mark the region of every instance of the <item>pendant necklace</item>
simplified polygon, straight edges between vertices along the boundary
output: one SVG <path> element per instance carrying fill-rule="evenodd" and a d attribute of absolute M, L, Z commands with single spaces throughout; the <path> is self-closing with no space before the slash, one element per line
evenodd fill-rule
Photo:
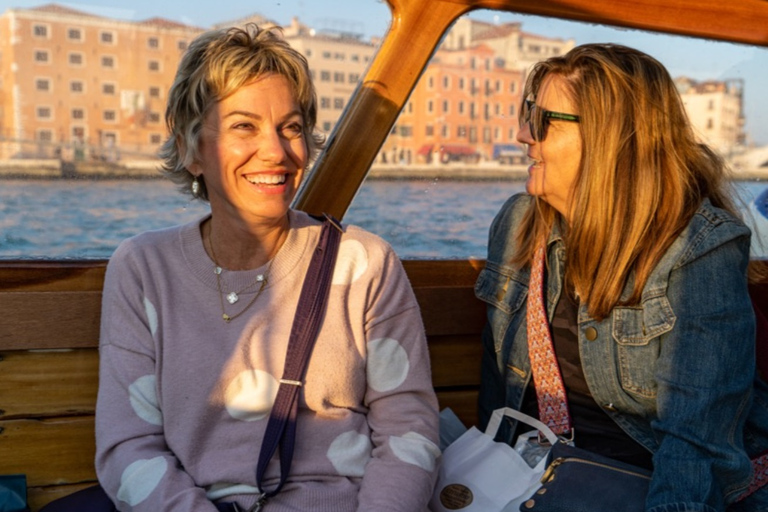
<path fill-rule="evenodd" d="M 232 291 L 225 295 L 222 289 L 221 280 L 221 276 L 223 269 L 218 263 L 213 246 L 212 237 L 209 236 L 209 245 L 212 258 L 214 262 L 214 272 L 216 276 L 217 288 L 219 296 L 223 322 L 228 323 L 241 315 L 253 305 L 260 295 L 266 286 L 268 281 L 267 277 L 271 268 L 273 260 L 270 260 L 267 270 L 264 274 L 260 274 L 256 276 L 255 282 L 249 284 L 239 291 Z M 257 283 L 261 284 L 260 285 L 254 296 L 243 309 L 233 315 L 227 315 L 224 302 L 225 298 L 230 305 L 234 305 L 240 299 L 239 295 L 245 292 Z"/>

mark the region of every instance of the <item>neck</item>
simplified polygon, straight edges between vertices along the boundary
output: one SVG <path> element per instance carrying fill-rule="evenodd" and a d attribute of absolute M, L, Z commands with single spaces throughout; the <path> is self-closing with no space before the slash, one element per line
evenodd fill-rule
<path fill-rule="evenodd" d="M 251 226 L 234 226 L 213 216 L 201 225 L 201 232 L 206 250 L 217 265 L 228 270 L 248 270 L 258 268 L 269 262 L 277 253 L 287 237 L 289 229 L 289 221 L 287 215 L 282 219 L 276 222 Z"/>

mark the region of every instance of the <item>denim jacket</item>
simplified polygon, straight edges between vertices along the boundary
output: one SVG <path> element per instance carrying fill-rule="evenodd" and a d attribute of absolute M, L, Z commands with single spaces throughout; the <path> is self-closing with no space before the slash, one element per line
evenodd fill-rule
<path fill-rule="evenodd" d="M 757 377 L 755 369 L 755 320 L 747 288 L 746 270 L 749 259 L 750 230 L 726 212 L 712 206 L 707 199 L 666 252 L 646 282 L 639 305 L 615 307 L 603 322 L 591 318 L 584 303 L 578 310 L 578 342 L 584 375 L 594 399 L 626 433 L 653 453 L 654 471 L 646 506 L 647 512 L 722 511 L 744 491 L 751 479 L 750 457 L 768 450 L 768 386 Z M 515 249 L 514 233 L 532 198 L 522 193 L 509 199 L 491 225 L 487 263 L 475 286 L 476 296 L 487 303 L 487 323 L 483 337 L 484 350 L 480 410 L 482 428 L 495 408 L 507 406 L 519 409 L 531 377 L 526 336 L 526 303 L 530 266 L 515 270 L 508 264 Z M 555 228 L 548 239 L 547 254 L 546 304 L 550 321 L 563 287 L 565 247 L 560 232 Z M 768 486 L 740 504 L 738 510 L 768 510 Z M 504 440 L 512 444 L 515 424 L 511 420 L 503 431 Z M 622 294 L 628 298 L 633 285 L 631 277 Z M 762 505 L 746 506 L 758 498 Z"/>

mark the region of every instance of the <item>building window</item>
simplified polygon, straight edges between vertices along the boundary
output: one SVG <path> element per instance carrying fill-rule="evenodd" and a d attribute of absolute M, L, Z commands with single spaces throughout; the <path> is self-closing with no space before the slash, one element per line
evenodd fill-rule
<path fill-rule="evenodd" d="M 102 84 L 102 93 L 106 95 L 114 95 L 115 93 L 115 85 L 111 83 L 106 83 Z"/>
<path fill-rule="evenodd" d="M 492 142 L 491 135 L 491 128 L 487 126 L 483 128 L 483 143 L 487 144 Z"/>
<path fill-rule="evenodd" d="M 428 88 L 430 89 L 434 89 L 434 77 L 432 76 L 431 75 L 428 79 Z"/>
<path fill-rule="evenodd" d="M 511 93 L 515 93 L 516 91 L 516 82 L 512 81 L 510 84 L 510 91 Z"/>
<path fill-rule="evenodd" d="M 351 57 L 351 61 L 355 62 L 359 62 L 360 58 L 359 59 L 359 55 L 355 54 L 352 54 Z"/>
<path fill-rule="evenodd" d="M 329 82 L 330 80 L 331 75 L 329 71 L 321 71 L 320 76 L 320 80 L 324 82 Z"/>
<path fill-rule="evenodd" d="M 514 104 L 511 104 L 509 108 L 509 115 L 511 116 L 515 116 L 516 110 L 516 108 Z"/>
<path fill-rule="evenodd" d="M 42 91 L 46 92 L 50 91 L 50 80 L 48 79 L 41 78 L 35 80 L 35 87 L 37 91 Z"/>
<path fill-rule="evenodd" d="M 334 55 L 334 59 L 337 60 L 343 61 L 345 59 L 345 55 L 342 53 L 335 53 Z"/>
<path fill-rule="evenodd" d="M 707 120 L 706 129 L 711 130 L 714 128 L 714 123 L 712 118 L 708 118 Z"/>
<path fill-rule="evenodd" d="M 35 37 L 42 38 L 48 38 L 48 33 L 49 33 L 47 25 L 40 24 L 37 24 L 33 25 L 33 34 Z"/>
<path fill-rule="evenodd" d="M 494 115 L 498 116 L 501 115 L 501 105 L 497 103 L 494 106 Z"/>
<path fill-rule="evenodd" d="M 434 135 L 434 127 L 431 125 L 427 125 L 425 128 L 425 133 L 427 137 L 433 137 Z"/>
<path fill-rule="evenodd" d="M 107 68 L 114 68 L 115 63 L 114 58 L 115 57 L 109 56 L 102 56 L 101 59 L 101 66 Z"/>
<path fill-rule="evenodd" d="M 103 117 L 104 121 L 112 122 L 116 121 L 116 112 L 113 110 L 105 110 L 103 113 Z"/>
<path fill-rule="evenodd" d="M 85 135 L 85 131 L 84 127 L 78 126 L 74 126 L 76 127 L 72 127 L 72 138 L 74 141 L 82 143 L 84 141 Z"/>
<path fill-rule="evenodd" d="M 100 34 L 100 42 L 104 44 L 114 44 L 115 37 L 113 32 L 102 31 Z"/>
<path fill-rule="evenodd" d="M 160 98 L 160 88 L 158 87 L 154 87 L 154 86 L 149 88 L 149 97 L 154 98 Z"/>
<path fill-rule="evenodd" d="M 38 119 L 45 120 L 50 120 L 52 117 L 52 111 L 50 107 L 42 107 L 42 106 L 36 108 L 36 115 Z"/>
<path fill-rule="evenodd" d="M 323 109 L 330 109 L 331 107 L 331 99 L 328 97 L 321 97 L 320 100 L 320 107 Z"/>
<path fill-rule="evenodd" d="M 411 126 L 404 125 L 400 127 L 400 135 L 403 137 L 411 137 L 412 135 L 412 131 L 413 131 Z"/>
<path fill-rule="evenodd" d="M 494 141 L 500 141 L 500 129 L 499 127 L 495 127 L 494 130 Z"/>
<path fill-rule="evenodd" d="M 70 91 L 74 93 L 81 93 L 84 91 L 83 82 L 79 81 L 74 81 L 70 82 Z"/>
<path fill-rule="evenodd" d="M 69 53 L 68 56 L 68 62 L 70 65 L 77 66 L 82 66 L 83 62 L 83 54 L 78 52 L 74 53 Z"/>
<path fill-rule="evenodd" d="M 458 112 L 459 114 L 463 114 L 464 112 L 464 102 L 462 101 L 461 100 L 458 104 Z"/>
<path fill-rule="evenodd" d="M 485 69 L 486 71 L 490 71 L 491 69 L 491 60 L 489 59 L 485 59 Z"/>
<path fill-rule="evenodd" d="M 186 50 L 188 46 L 188 42 L 185 40 L 179 40 L 177 44 L 177 46 L 178 50 L 183 51 L 185 51 Z"/>
<path fill-rule="evenodd" d="M 427 111 L 428 113 L 432 113 L 434 109 L 432 100 L 429 100 L 427 103 Z"/>
<path fill-rule="evenodd" d="M 150 60 L 148 64 L 148 70 L 156 72 L 160 70 L 160 65 L 159 61 L 154 60 Z"/>
<path fill-rule="evenodd" d="M 39 63 L 48 63 L 49 61 L 49 52 L 46 50 L 36 50 L 34 53 L 34 60 Z"/>
<path fill-rule="evenodd" d="M 160 144 L 162 141 L 162 136 L 159 134 L 151 134 L 150 137 L 150 144 Z"/>
<path fill-rule="evenodd" d="M 502 83 L 500 80 L 496 80 L 495 83 L 495 90 L 496 92 L 500 92 L 502 88 Z"/>
<path fill-rule="evenodd" d="M 449 126 L 446 124 L 445 123 L 442 127 L 441 132 L 443 138 L 447 138 L 449 135 Z"/>
<path fill-rule="evenodd" d="M 44 142 L 49 143 L 53 141 L 53 132 L 50 130 L 39 130 L 36 134 L 36 140 L 39 142 Z"/>
<path fill-rule="evenodd" d="M 345 80 L 344 73 L 340 72 L 335 72 L 334 75 L 334 82 L 337 83 L 344 83 L 344 78 Z"/>
<path fill-rule="evenodd" d="M 67 32 L 67 36 L 69 40 L 74 41 L 82 41 L 82 33 L 81 29 L 77 28 L 69 28 Z"/>
<path fill-rule="evenodd" d="M 357 83 L 360 79 L 360 75 L 357 73 L 350 73 L 348 77 L 349 84 L 350 83 Z"/>
<path fill-rule="evenodd" d="M 513 128 L 509 128 L 509 131 L 508 138 L 510 141 L 514 141 L 515 136 Z"/>
<path fill-rule="evenodd" d="M 322 52 L 322 58 L 325 59 L 331 59 L 331 52 L 327 51 L 323 51 L 325 52 Z"/>
<path fill-rule="evenodd" d="M 84 110 L 79 108 L 75 109 L 72 109 L 71 115 L 73 120 L 74 119 L 80 120 L 84 119 Z"/>
<path fill-rule="evenodd" d="M 449 101 L 447 100 L 443 100 L 442 105 L 442 112 L 444 113 L 448 113 L 449 111 Z"/>
<path fill-rule="evenodd" d="M 160 114 L 157 112 L 150 112 L 149 115 L 149 121 L 153 123 L 159 123 L 160 121 Z"/>
<path fill-rule="evenodd" d="M 464 90 L 465 86 L 465 83 L 464 78 L 459 78 L 459 88 L 460 90 Z"/>
<path fill-rule="evenodd" d="M 450 86 L 450 80 L 448 76 L 444 76 L 443 79 L 443 87 L 444 89 L 448 89 Z"/>
<path fill-rule="evenodd" d="M 334 109 L 336 110 L 340 110 L 344 108 L 344 99 L 342 98 L 334 98 Z"/>
<path fill-rule="evenodd" d="M 147 40 L 148 48 L 153 49 L 158 49 L 159 47 L 159 39 L 155 37 L 151 37 Z"/>
<path fill-rule="evenodd" d="M 328 132 L 330 132 L 332 128 L 332 123 L 328 121 L 324 121 L 326 122 L 323 122 L 323 131 Z"/>
<path fill-rule="evenodd" d="M 305 57 L 309 58 L 312 57 L 313 54 L 312 49 L 309 48 L 305 50 Z"/>
<path fill-rule="evenodd" d="M 477 143 L 477 127 L 472 125 L 469 129 L 469 142 L 473 144 Z"/>
<path fill-rule="evenodd" d="M 461 126 L 457 127 L 457 137 L 461 138 L 465 138 L 466 136 L 466 127 L 464 126 Z"/>

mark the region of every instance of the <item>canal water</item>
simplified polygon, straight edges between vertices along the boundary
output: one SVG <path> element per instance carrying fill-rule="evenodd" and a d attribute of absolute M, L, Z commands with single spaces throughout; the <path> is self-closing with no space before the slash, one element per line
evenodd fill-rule
<path fill-rule="evenodd" d="M 164 180 L 47 181 L 43 180 L 0 180 L 0 259 L 108 259 L 121 240 L 144 231 L 186 222 L 207 213 L 206 205 L 178 192 L 173 184 Z M 402 258 L 485 258 L 488 227 L 498 209 L 509 196 L 524 189 L 523 181 L 368 180 L 360 190 L 344 220 L 374 232 L 388 240 Z M 762 237 L 768 242 L 768 221 L 755 207 L 755 200 L 768 186 L 767 182 L 736 182 L 736 188 L 744 202 L 743 212 L 749 225 L 760 234 L 753 243 L 753 256 L 766 258 L 768 254 L 768 243 L 762 248 L 758 242 Z"/>

